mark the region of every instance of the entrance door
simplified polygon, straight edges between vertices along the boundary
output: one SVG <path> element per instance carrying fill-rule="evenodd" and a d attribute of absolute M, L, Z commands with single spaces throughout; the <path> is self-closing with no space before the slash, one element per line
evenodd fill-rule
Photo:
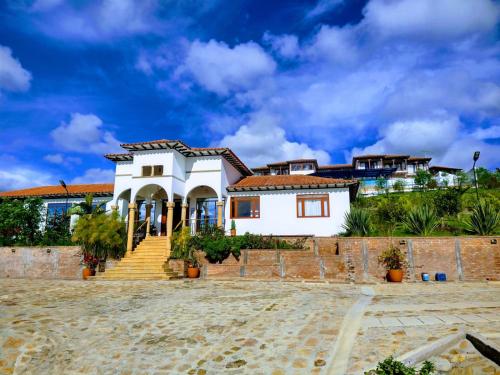
<path fill-rule="evenodd" d="M 161 236 L 166 236 L 167 234 L 167 213 L 166 200 L 162 200 L 161 204 L 162 208 L 161 213 L 161 233 L 160 231 Z"/>
<path fill-rule="evenodd" d="M 217 202 L 217 198 L 197 198 L 197 215 L 196 219 L 197 225 L 197 231 L 200 231 L 216 225 L 217 223 L 217 208 L 216 204 Z"/>

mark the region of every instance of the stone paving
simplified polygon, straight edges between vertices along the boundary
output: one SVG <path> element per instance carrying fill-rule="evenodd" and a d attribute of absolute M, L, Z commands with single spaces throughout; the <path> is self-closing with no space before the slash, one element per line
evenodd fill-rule
<path fill-rule="evenodd" d="M 0 374 L 275 374 L 358 374 L 389 354 L 399 355 L 460 329 L 473 330 L 490 336 L 500 332 L 500 285 L 492 283 L 460 284 L 415 284 L 363 286 L 344 284 L 242 281 L 216 281 L 100 282 L 21 280 L 2 279 L 0 283 Z"/>

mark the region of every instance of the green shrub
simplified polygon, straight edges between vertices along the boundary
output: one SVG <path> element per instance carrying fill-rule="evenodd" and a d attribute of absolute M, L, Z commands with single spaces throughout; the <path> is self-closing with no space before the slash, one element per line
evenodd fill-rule
<path fill-rule="evenodd" d="M 26 245 L 30 246 L 38 244 L 43 234 L 40 227 L 40 223 L 43 217 L 43 200 L 39 198 L 28 198 L 23 200 L 17 199 L 12 200 L 8 199 L 0 200 L 0 246 L 21 245 Z"/>
<path fill-rule="evenodd" d="M 403 202 L 403 198 L 396 196 L 392 196 L 383 197 L 378 203 L 375 209 L 375 215 L 376 221 L 379 227 L 385 234 L 392 235 L 396 227 L 405 217 L 406 210 Z"/>
<path fill-rule="evenodd" d="M 185 227 L 180 230 L 173 233 L 172 238 L 172 250 L 169 258 L 176 259 L 183 259 L 187 260 L 190 256 L 190 250 L 191 246 L 190 244 L 191 240 L 191 236 L 190 231 L 192 230 L 188 227 Z"/>
<path fill-rule="evenodd" d="M 405 187 L 406 184 L 404 180 L 400 179 L 399 179 L 395 181 L 392 187 L 395 192 L 399 192 L 400 193 L 404 191 Z"/>
<path fill-rule="evenodd" d="M 473 208 L 472 213 L 469 218 L 464 222 L 466 231 L 474 234 L 483 235 L 491 235 L 497 233 L 499 219 L 499 215 L 498 210 L 494 209 L 493 205 L 486 201 L 482 201 Z"/>
<path fill-rule="evenodd" d="M 358 208 L 352 207 L 350 212 L 346 213 L 344 223 L 342 226 L 345 229 L 348 236 L 369 236 L 371 229 L 370 218 L 369 214 L 367 210 Z"/>
<path fill-rule="evenodd" d="M 434 197 L 434 206 L 436 210 L 437 215 L 440 216 L 452 215 L 452 216 L 456 215 L 460 212 L 462 208 L 461 201 L 461 196 L 460 192 L 456 189 L 448 188 L 437 193 Z"/>
<path fill-rule="evenodd" d="M 392 356 L 391 356 L 382 361 L 378 363 L 376 369 L 364 373 L 367 375 L 431 375 L 435 373 L 435 367 L 433 363 L 425 360 L 419 371 L 414 367 L 407 366 L 403 363 L 394 359 Z"/>
<path fill-rule="evenodd" d="M 413 208 L 407 215 L 403 222 L 405 229 L 409 232 L 413 234 L 425 236 L 429 235 L 434 231 L 438 224 L 438 219 L 434 209 L 428 205 L 424 205 L 422 206 Z"/>

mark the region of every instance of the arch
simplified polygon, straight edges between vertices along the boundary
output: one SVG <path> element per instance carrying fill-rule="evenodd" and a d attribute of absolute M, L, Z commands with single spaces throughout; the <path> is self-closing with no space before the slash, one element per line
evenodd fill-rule
<path fill-rule="evenodd" d="M 219 200 L 222 200 L 222 198 L 218 192 L 217 189 L 212 186 L 208 185 L 199 185 L 192 187 L 184 197 L 183 199 L 183 203 L 187 203 L 187 200 L 190 196 L 195 195 L 200 196 L 215 197 Z"/>
<path fill-rule="evenodd" d="M 157 184 L 148 184 L 141 187 L 135 192 L 133 202 L 135 202 L 142 199 L 147 201 L 158 200 L 168 199 L 168 195 L 166 190 L 161 186 Z"/>
<path fill-rule="evenodd" d="M 116 196 L 115 203 L 118 207 L 118 212 L 120 216 L 127 220 L 128 216 L 128 206 L 131 201 L 131 188 L 127 188 L 129 189 L 125 189 Z"/>

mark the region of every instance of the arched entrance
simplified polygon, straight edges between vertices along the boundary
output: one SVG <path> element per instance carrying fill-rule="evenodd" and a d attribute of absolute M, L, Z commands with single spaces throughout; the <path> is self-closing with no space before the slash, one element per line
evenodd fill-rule
<path fill-rule="evenodd" d="M 167 232 L 167 208 L 168 196 L 166 190 L 161 186 L 154 184 L 149 184 L 140 188 L 135 195 L 134 201 L 137 205 L 136 228 L 140 227 L 149 217 L 149 229 L 146 234 L 157 235 L 161 235 L 165 236 Z"/>
<path fill-rule="evenodd" d="M 223 202 L 219 200 L 219 198 L 215 190 L 211 187 L 204 185 L 193 188 L 187 195 L 188 203 L 188 221 L 192 234 L 216 226 L 223 227 L 223 217 L 222 213 L 223 209 Z"/>

